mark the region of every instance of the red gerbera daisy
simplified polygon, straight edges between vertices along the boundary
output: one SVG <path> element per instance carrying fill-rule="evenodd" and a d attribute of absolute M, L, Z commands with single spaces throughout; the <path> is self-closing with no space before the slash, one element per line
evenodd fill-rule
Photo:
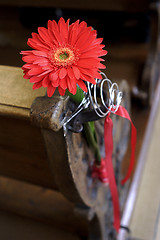
<path fill-rule="evenodd" d="M 99 62 L 103 60 L 99 57 L 107 54 L 107 51 L 103 50 L 104 45 L 101 44 L 103 38 L 97 38 L 97 32 L 90 27 L 87 27 L 86 21 L 79 23 L 79 20 L 69 26 L 69 19 L 66 23 L 62 17 L 57 24 L 55 21 L 48 21 L 48 29 L 41 27 L 38 28 L 38 34 L 32 32 L 32 38 L 29 38 L 27 44 L 35 50 L 26 51 L 22 51 L 23 56 L 22 59 L 25 63 L 22 68 L 24 72 L 24 78 L 29 79 L 32 84 L 34 82 L 33 89 L 37 89 L 41 87 L 47 87 L 47 94 L 50 98 L 58 86 L 58 88 L 60 95 L 64 95 L 67 88 L 71 94 L 76 94 L 77 88 L 77 84 L 83 91 L 87 92 L 87 88 L 84 82 L 85 81 L 95 84 L 95 78 L 100 78 L 99 69 L 103 69 L 106 67 Z"/>

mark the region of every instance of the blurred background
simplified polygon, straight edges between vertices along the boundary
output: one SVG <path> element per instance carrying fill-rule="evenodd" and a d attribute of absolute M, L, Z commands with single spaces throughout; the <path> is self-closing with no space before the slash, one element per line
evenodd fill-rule
<path fill-rule="evenodd" d="M 14 0 L 0 0 L 0 65 L 20 67 L 23 65 L 20 54 L 20 50 L 28 50 L 27 40 L 31 35 L 32 32 L 37 32 L 37 28 L 41 26 L 46 27 L 49 19 L 58 21 L 61 16 L 66 20 L 70 17 L 70 24 L 78 19 L 87 22 L 88 26 L 91 26 L 98 31 L 98 37 L 104 38 L 103 42 L 108 53 L 105 57 L 105 63 L 106 67 L 105 72 L 108 77 L 113 81 L 120 81 L 125 79 L 128 85 L 129 100 L 131 105 L 130 112 L 138 134 L 137 138 L 136 161 L 137 162 L 144 142 L 144 138 L 155 95 L 155 90 L 157 87 L 159 76 L 160 57 L 159 52 L 159 16 L 160 10 L 158 1 L 153 1 L 143 0 L 139 1 L 135 0 L 100 0 L 96 1 L 84 0 L 78 1 L 66 0 L 42 0 L 36 1 Z M 9 180 L 5 176 L 1 178 L 0 189 L 0 215 L 0 239 L 4 240 L 35 239 L 43 239 L 47 240 L 52 239 L 86 239 L 86 234 L 80 234 L 81 238 L 78 237 L 83 228 L 83 223 L 80 224 L 80 228 L 71 220 L 73 228 L 69 233 L 58 230 L 54 216 L 55 208 L 64 210 L 65 214 L 70 214 L 69 210 L 73 208 L 72 204 L 64 201 L 63 197 L 57 195 L 58 203 L 54 201 L 54 197 L 52 191 L 43 189 L 37 186 L 33 187 L 22 183 Z M 27 201 L 34 208 L 38 207 L 36 213 L 32 214 L 29 207 L 27 211 L 20 207 L 16 208 L 16 201 L 23 202 L 17 189 L 22 189 L 22 195 L 26 196 L 23 204 Z M 45 197 L 36 203 L 36 195 L 39 196 L 45 191 Z M 140 240 L 151 240 L 151 238 L 141 238 L 134 235 L 131 239 Z M 129 153 L 129 149 L 124 157 L 128 159 Z M 28 191 L 30 197 L 29 201 L 25 191 Z M 124 172 L 128 165 L 124 165 Z M 8 200 L 9 195 L 13 200 Z M 34 219 L 40 219 L 37 223 Z M 146 231 L 143 228 L 142 232 Z"/>
<path fill-rule="evenodd" d="M 110 62 L 114 60 L 116 65 L 116 61 L 122 60 L 136 65 L 137 73 L 141 71 L 140 67 L 143 67 L 147 52 L 147 48 L 150 38 L 150 16 L 147 1 L 141 1 L 140 3 L 133 1 L 112 1 L 112 3 L 100 0 L 99 2 L 86 1 L 47 1 L 46 3 L 42 1 L 33 2 L 17 1 L 16 2 L 10 1 L 1 3 L 0 13 L 1 33 L 0 38 L 1 56 L 0 63 L 13 66 L 22 66 L 22 61 L 18 54 L 23 49 L 29 49 L 26 43 L 32 32 L 37 32 L 37 27 L 42 26 L 47 27 L 47 23 L 48 19 L 55 19 L 56 21 L 62 16 L 66 21 L 69 17 L 71 23 L 78 19 L 86 21 L 88 25 L 96 29 L 98 33 L 98 37 L 103 37 L 106 48 L 108 51 L 108 55 L 106 59 L 107 72 L 110 76 L 111 74 Z M 123 73 L 124 70 L 122 65 L 121 69 L 122 75 L 119 77 L 118 69 L 114 72 L 115 76 L 121 78 L 121 77 L 126 78 L 128 69 L 125 68 L 126 73 Z"/>

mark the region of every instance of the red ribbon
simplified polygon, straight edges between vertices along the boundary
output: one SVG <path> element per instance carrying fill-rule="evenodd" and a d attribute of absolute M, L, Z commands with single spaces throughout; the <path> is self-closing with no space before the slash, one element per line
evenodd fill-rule
<path fill-rule="evenodd" d="M 121 182 L 121 184 L 123 184 L 127 182 L 127 181 L 130 177 L 134 167 L 135 157 L 136 140 L 136 129 L 127 111 L 124 107 L 120 106 L 119 107 L 116 113 L 115 114 L 120 116 L 129 120 L 131 124 L 131 151 L 130 162 L 127 173 L 125 177 Z"/>
<path fill-rule="evenodd" d="M 114 211 L 114 226 L 117 231 L 119 230 L 120 224 L 120 216 L 119 201 L 117 188 L 115 179 L 113 166 L 112 161 L 113 144 L 112 131 L 113 127 L 113 123 L 111 119 L 108 114 L 105 120 L 104 127 L 104 134 L 105 152 L 105 165 L 108 177 L 109 185 L 111 193 L 113 205 Z"/>
<path fill-rule="evenodd" d="M 108 185 L 108 176 L 106 167 L 106 163 L 105 159 L 101 159 L 101 164 L 100 166 L 94 165 L 93 164 L 92 172 L 92 176 L 93 178 L 97 178 L 103 183 L 107 185 Z"/>
<path fill-rule="evenodd" d="M 94 166 L 93 168 L 93 172 L 92 176 L 94 177 L 98 177 L 100 181 L 104 183 L 108 182 L 109 184 L 110 189 L 112 198 L 114 213 L 114 226 L 117 232 L 119 231 L 120 223 L 120 214 L 119 201 L 117 188 L 115 179 L 114 170 L 112 162 L 113 142 L 112 131 L 113 127 L 113 123 L 110 117 L 108 116 L 111 114 L 108 114 L 105 120 L 104 127 L 104 133 L 105 153 L 105 159 L 102 159 L 101 164 L 101 166 Z M 121 106 L 120 106 L 115 114 L 127 119 L 131 122 L 131 128 L 132 126 L 131 133 L 131 154 L 129 167 L 127 173 L 125 177 L 121 182 L 123 184 L 128 180 L 131 175 L 134 165 L 135 154 L 136 138 L 136 129 L 134 126 L 126 109 Z"/>

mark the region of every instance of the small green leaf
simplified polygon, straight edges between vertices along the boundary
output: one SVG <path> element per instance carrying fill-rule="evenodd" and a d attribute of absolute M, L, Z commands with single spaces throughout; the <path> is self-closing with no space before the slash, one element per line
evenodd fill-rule
<path fill-rule="evenodd" d="M 74 95 L 67 90 L 69 89 L 66 90 L 66 94 L 71 97 L 71 99 L 77 103 L 79 103 L 83 100 L 84 96 L 83 90 L 77 86 L 77 91 L 75 95 Z"/>

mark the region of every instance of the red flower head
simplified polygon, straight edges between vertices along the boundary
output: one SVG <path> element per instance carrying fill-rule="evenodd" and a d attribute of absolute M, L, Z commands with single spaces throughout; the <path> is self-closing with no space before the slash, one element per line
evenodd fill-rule
<path fill-rule="evenodd" d="M 103 38 L 97 38 L 97 33 L 83 21 L 79 24 L 79 20 L 69 26 L 69 19 L 66 23 L 62 17 L 57 24 L 55 21 L 48 21 L 48 29 L 41 27 L 38 28 L 38 34 L 32 32 L 32 38 L 29 38 L 27 44 L 35 50 L 26 51 L 22 51 L 23 56 L 22 59 L 25 63 L 22 68 L 24 72 L 24 78 L 29 79 L 32 84 L 34 82 L 33 89 L 37 89 L 41 87 L 47 87 L 47 95 L 51 98 L 57 86 L 59 91 L 60 95 L 64 95 L 67 88 L 71 94 L 76 94 L 77 88 L 77 84 L 83 91 L 87 92 L 87 88 L 84 82 L 85 81 L 95 84 L 95 78 L 100 78 L 99 69 L 103 69 L 106 67 L 99 62 L 104 60 L 99 57 L 107 54 L 107 51 L 103 50 L 104 45 L 101 44 Z"/>

